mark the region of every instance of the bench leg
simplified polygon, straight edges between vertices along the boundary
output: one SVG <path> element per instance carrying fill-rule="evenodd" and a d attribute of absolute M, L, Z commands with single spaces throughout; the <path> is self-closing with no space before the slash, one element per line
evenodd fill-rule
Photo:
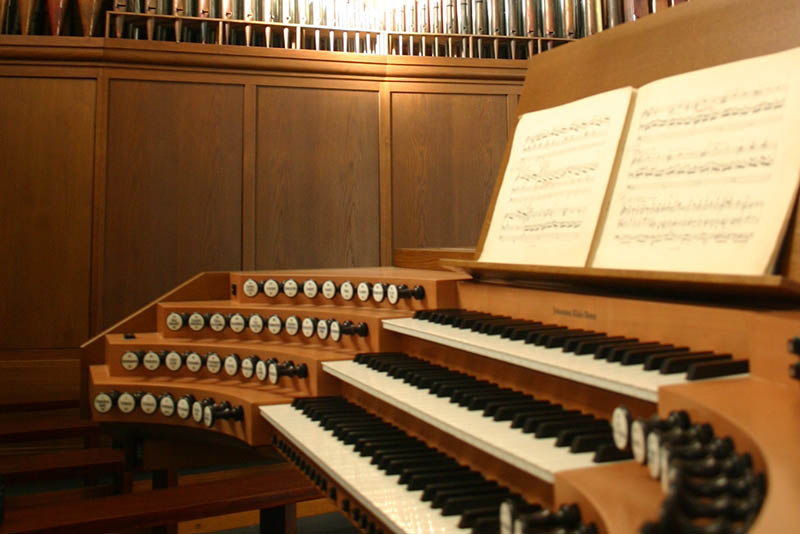
<path fill-rule="evenodd" d="M 168 488 L 177 486 L 177 474 L 176 470 L 169 468 L 153 471 L 152 478 L 152 489 L 155 490 Z M 178 530 L 178 526 L 177 523 L 170 524 L 153 527 L 151 531 L 152 534 L 177 534 Z"/>
<path fill-rule="evenodd" d="M 296 534 L 296 504 L 292 503 L 286 505 L 260 510 L 260 534 Z"/>

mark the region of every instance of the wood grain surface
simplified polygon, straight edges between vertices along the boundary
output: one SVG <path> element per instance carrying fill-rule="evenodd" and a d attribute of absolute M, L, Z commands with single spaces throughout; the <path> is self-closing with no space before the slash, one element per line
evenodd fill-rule
<path fill-rule="evenodd" d="M 0 211 L 0 249 L 5 252 L 0 266 L 0 348 L 51 348 L 77 346 L 89 335 L 90 242 L 91 236 L 95 82 L 83 79 L 16 77 L 3 79 L 0 87 L 0 144 L 0 197 L 3 207 Z"/>
<path fill-rule="evenodd" d="M 197 272 L 205 270 L 236 269 L 241 268 L 242 127 L 243 90 L 241 86 L 229 85 L 116 80 L 110 83 L 108 151 L 102 316 L 104 327 L 112 324 Z"/>
<path fill-rule="evenodd" d="M 259 87 L 257 95 L 256 202 L 256 268 L 285 268 L 336 267 L 377 265 L 379 260 L 378 195 L 378 92 L 270 87 Z"/>
<path fill-rule="evenodd" d="M 506 143 L 507 127 L 506 95 L 392 93 L 392 182 L 393 244 L 394 248 L 413 247 L 453 247 L 472 246 L 476 244 Z"/>

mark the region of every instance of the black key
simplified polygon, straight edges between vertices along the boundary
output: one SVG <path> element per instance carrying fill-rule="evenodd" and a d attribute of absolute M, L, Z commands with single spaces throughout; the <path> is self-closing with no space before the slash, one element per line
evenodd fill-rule
<path fill-rule="evenodd" d="M 377 437 L 375 438 L 367 438 L 355 441 L 354 448 L 354 452 L 360 452 L 362 456 L 372 456 L 371 451 L 378 449 L 376 448 L 392 447 L 396 446 L 410 449 L 418 445 L 426 445 L 424 443 L 412 438 L 406 438 L 404 439 L 396 437 Z"/>
<path fill-rule="evenodd" d="M 574 504 L 569 505 L 564 504 L 555 512 L 545 509 L 520 516 L 520 520 L 524 526 L 524 532 L 536 532 L 536 529 L 549 529 L 555 527 L 561 527 L 571 529 L 577 528 L 580 524 L 581 516 L 579 508 Z"/>
<path fill-rule="evenodd" d="M 562 326 L 554 324 L 547 324 L 541 323 L 536 325 L 521 327 L 519 328 L 509 335 L 509 339 L 514 340 L 527 340 L 528 336 L 535 332 L 539 332 L 545 330 L 551 330 L 557 328 L 567 328 Z"/>
<path fill-rule="evenodd" d="M 653 354 L 647 357 L 644 364 L 644 369 L 648 371 L 653 370 L 659 370 L 663 361 L 669 358 L 677 356 L 685 356 L 695 354 L 710 354 L 710 352 L 690 352 L 682 348 L 681 350 L 670 351 Z"/>
<path fill-rule="evenodd" d="M 598 463 L 613 461 L 632 459 L 633 458 L 632 453 L 628 450 L 621 450 L 616 447 L 612 440 L 609 444 L 600 444 L 596 450 L 593 462 Z"/>
<path fill-rule="evenodd" d="M 568 333 L 569 331 L 559 334 L 554 334 L 549 336 L 545 344 L 545 348 L 554 348 L 563 347 L 566 343 L 576 339 L 587 338 L 600 334 L 598 332 L 578 330 L 573 333 Z"/>
<path fill-rule="evenodd" d="M 457 309 L 453 310 L 444 310 L 440 312 L 432 314 L 431 318 L 430 320 L 439 324 L 452 324 L 454 320 L 462 316 L 472 315 L 477 312 L 470 310 L 466 310 Z"/>
<path fill-rule="evenodd" d="M 588 424 L 584 426 L 572 428 L 559 432 L 557 439 L 556 446 L 561 447 L 570 446 L 577 437 L 583 435 L 604 434 L 613 435 L 611 426 L 608 421 L 598 421 L 595 423 Z"/>
<path fill-rule="evenodd" d="M 627 338 L 623 336 L 615 336 L 611 337 L 607 336 L 600 339 L 586 339 L 579 341 L 576 345 L 574 352 L 578 355 L 594 354 L 600 347 L 617 343 L 632 342 L 638 341 L 638 339 L 632 338 Z"/>
<path fill-rule="evenodd" d="M 437 493 L 437 492 L 463 488 L 479 487 L 487 483 L 485 479 L 482 478 L 472 481 L 453 480 L 445 482 L 435 482 L 427 485 L 423 491 L 422 500 L 425 501 L 429 501 L 433 499 Z"/>
<path fill-rule="evenodd" d="M 408 373 L 403 379 L 403 380 L 411 385 L 417 386 L 421 380 L 425 380 L 431 378 L 444 378 L 452 376 L 453 374 L 450 370 L 435 366 L 429 366 L 428 368 L 418 369 L 413 372 Z"/>
<path fill-rule="evenodd" d="M 408 357 L 405 353 L 395 352 L 379 352 L 377 353 L 361 353 L 357 354 L 354 360 L 358 363 L 367 363 L 374 360 L 390 358 Z"/>
<path fill-rule="evenodd" d="M 467 509 L 474 508 L 480 508 L 497 505 L 499 511 L 499 505 L 507 498 L 510 493 L 506 488 L 501 490 L 483 495 L 467 496 L 448 499 L 442 508 L 442 515 L 447 516 L 461 514 Z"/>
<path fill-rule="evenodd" d="M 527 321 L 512 318 L 510 319 L 504 319 L 489 321 L 484 321 L 480 330 L 480 333 L 488 335 L 499 335 L 505 328 L 509 327 L 522 326 L 528 323 Z"/>
<path fill-rule="evenodd" d="M 389 366 L 385 372 L 389 376 L 401 379 L 405 377 L 407 374 L 416 370 L 428 369 L 430 365 L 425 362 L 405 362 L 401 363 L 396 363 Z"/>
<path fill-rule="evenodd" d="M 339 425 L 355 424 L 364 422 L 375 421 L 362 413 L 361 414 L 343 415 L 320 415 L 317 419 L 321 426 L 327 430 L 331 430 L 335 427 Z"/>
<path fill-rule="evenodd" d="M 695 380 L 746 373 L 749 373 L 749 364 L 748 360 L 728 360 L 730 361 L 697 363 L 688 368 L 687 377 L 688 380 Z"/>
<path fill-rule="evenodd" d="M 445 476 L 453 474 L 466 474 L 470 472 L 470 468 L 457 464 L 452 465 L 417 467 L 413 467 L 402 470 L 399 481 L 402 484 L 408 484 L 415 476 L 434 475 L 440 475 Z"/>
<path fill-rule="evenodd" d="M 595 451 L 600 445 L 609 444 L 614 444 L 613 439 L 613 435 L 602 431 L 601 433 L 582 435 L 576 438 L 570 447 L 570 452 L 577 453 Z"/>
<path fill-rule="evenodd" d="M 501 387 L 492 383 L 491 387 L 483 391 L 477 390 L 463 393 L 460 400 L 470 400 L 481 398 L 491 401 L 507 399 L 509 401 L 522 399 L 528 395 L 525 394 L 506 387 Z"/>
<path fill-rule="evenodd" d="M 547 421 L 560 420 L 565 420 L 571 418 L 577 418 L 585 416 L 579 410 L 560 410 L 556 411 L 536 414 L 525 417 L 524 423 L 522 426 L 523 432 L 528 433 L 532 433 L 540 423 Z"/>
<path fill-rule="evenodd" d="M 436 383 L 444 382 L 446 381 L 451 382 L 455 380 L 460 380 L 466 378 L 467 376 L 460 373 L 455 373 L 451 371 L 441 371 L 443 372 L 417 373 L 409 382 L 410 384 L 421 389 L 429 389 Z"/>
<path fill-rule="evenodd" d="M 536 438 L 557 437 L 562 431 L 574 428 L 584 428 L 602 421 L 599 421 L 592 416 L 587 416 L 589 419 L 578 421 L 573 420 L 565 421 L 553 421 L 542 423 L 536 429 L 535 436 Z"/>
<path fill-rule="evenodd" d="M 500 521 L 499 517 L 496 513 L 495 516 L 486 516 L 478 518 L 472 526 L 471 534 L 495 534 L 500 531 Z"/>
<path fill-rule="evenodd" d="M 646 356 L 641 360 L 643 361 L 651 355 L 668 352 L 685 350 L 688 351 L 688 348 L 684 347 L 676 347 L 670 344 L 659 344 L 653 347 L 635 348 L 629 349 L 616 354 L 613 356 L 620 358 L 617 360 L 608 360 L 611 361 L 629 362 L 628 365 L 636 363 L 635 359 L 639 354 L 643 354 Z"/>
<path fill-rule="evenodd" d="M 489 507 L 474 508 L 464 511 L 461 516 L 460 521 L 457 526 L 460 528 L 469 528 L 474 526 L 480 520 L 487 517 L 497 517 L 499 512 L 499 506 L 487 506 Z"/>
<path fill-rule="evenodd" d="M 365 444 L 360 452 L 362 456 L 373 456 L 388 452 L 410 451 L 417 450 L 424 451 L 429 448 L 427 445 L 421 442 L 411 443 L 412 444 L 406 443 L 377 442 L 373 443 Z"/>
<path fill-rule="evenodd" d="M 428 484 L 438 482 L 444 482 L 457 480 L 468 481 L 472 481 L 484 478 L 481 474 L 474 471 L 466 471 L 464 472 L 436 473 L 422 473 L 411 476 L 410 480 L 407 485 L 411 491 L 424 489 Z"/>
<path fill-rule="evenodd" d="M 386 463 L 385 472 L 390 475 L 399 474 L 418 468 L 447 468 L 459 465 L 453 460 L 444 458 L 429 457 L 425 458 L 421 458 L 397 460 Z"/>
<path fill-rule="evenodd" d="M 469 380 L 473 378 L 461 373 L 455 372 L 449 371 L 451 372 L 438 374 L 434 373 L 420 375 L 411 382 L 412 384 L 421 389 L 432 389 L 435 385 L 440 383 Z"/>
<path fill-rule="evenodd" d="M 563 408 L 560 404 L 551 405 L 528 409 L 515 413 L 512 419 L 511 428 L 518 428 L 523 427 L 526 421 L 530 416 L 540 414 L 546 414 L 563 413 Z"/>
<path fill-rule="evenodd" d="M 468 410 L 484 410 L 490 402 L 503 401 L 512 402 L 510 401 L 526 400 L 527 395 L 523 393 L 514 391 L 507 392 L 503 391 L 495 394 L 481 395 L 474 396 L 471 401 L 467 405 Z"/>
<path fill-rule="evenodd" d="M 625 343 L 618 346 L 607 349 L 608 350 L 598 351 L 595 355 L 595 359 L 605 359 L 610 362 L 616 361 L 620 361 L 624 352 L 628 350 L 651 348 L 659 347 L 663 344 L 655 342 L 642 342 L 640 343 Z"/>
<path fill-rule="evenodd" d="M 530 321 L 522 320 L 515 320 L 512 322 L 502 322 L 490 325 L 482 330 L 482 333 L 493 336 L 500 336 L 507 330 L 525 326 L 530 324 Z"/>
<path fill-rule="evenodd" d="M 465 315 L 458 318 L 453 321 L 452 326 L 456 328 L 465 329 L 470 329 L 474 324 L 482 319 L 490 319 L 496 317 L 491 314 L 483 313 L 475 313 L 468 316 Z"/>
<path fill-rule="evenodd" d="M 529 395 L 525 395 L 520 398 L 513 400 L 504 400 L 506 399 L 491 401 L 487 402 L 483 415 L 487 417 L 493 417 L 497 420 L 510 420 L 510 416 L 505 417 L 507 418 L 497 417 L 499 411 L 506 407 L 507 409 L 502 412 L 507 415 L 509 409 L 527 406 L 528 407 L 539 407 L 551 404 L 547 401 L 541 400 L 537 400 L 533 397 Z"/>
<path fill-rule="evenodd" d="M 460 404 L 463 399 L 467 399 L 474 394 L 496 392 L 502 390 L 498 385 L 485 382 L 479 382 L 469 386 L 454 389 L 450 396 L 450 401 L 454 403 Z"/>
<path fill-rule="evenodd" d="M 530 332 L 525 339 L 525 344 L 534 344 L 538 346 L 542 346 L 550 336 L 569 331 L 575 332 L 574 330 L 570 330 L 566 327 L 560 326 L 558 327 Z"/>
<path fill-rule="evenodd" d="M 561 416 L 554 415 L 551 417 L 536 417 L 528 419 L 523 427 L 523 432 L 528 433 L 534 433 L 535 437 L 538 432 L 540 427 L 545 423 L 551 423 L 555 422 L 564 423 L 575 423 L 586 422 L 594 420 L 593 415 L 583 414 L 579 414 L 573 415 L 567 415 Z"/>
<path fill-rule="evenodd" d="M 407 434 L 405 432 L 395 429 L 376 429 L 374 430 L 365 430 L 346 432 L 339 436 L 340 441 L 346 444 L 355 444 L 364 441 L 372 441 L 378 439 L 402 439 L 407 438 Z"/>
<path fill-rule="evenodd" d="M 650 357 L 657 357 L 662 354 L 687 352 L 689 351 L 688 347 L 675 347 L 672 345 L 664 345 L 660 347 L 649 349 L 643 349 L 627 351 L 623 354 L 620 361 L 622 365 L 637 365 L 647 362 Z"/>
<path fill-rule="evenodd" d="M 462 387 L 467 387 L 471 385 L 484 384 L 485 382 L 472 377 L 461 380 L 446 381 L 430 388 L 430 391 L 440 397 L 449 397 L 456 390 Z"/>
<path fill-rule="evenodd" d="M 432 499 L 432 508 L 442 508 L 449 499 L 466 496 L 473 496 L 493 493 L 501 489 L 495 481 L 486 481 L 480 484 L 468 487 L 452 488 L 440 490 L 436 492 Z"/>
<path fill-rule="evenodd" d="M 543 325 L 543 323 L 536 321 L 526 321 L 525 323 L 517 326 L 511 326 L 504 328 L 500 335 L 503 338 L 510 338 L 517 332 L 521 332 L 526 331 L 531 328 L 535 328 Z"/>
<path fill-rule="evenodd" d="M 379 464 L 385 458 L 392 455 L 416 453 L 420 455 L 428 452 L 432 449 L 426 445 L 424 447 L 419 445 L 411 447 L 390 445 L 384 445 L 386 444 L 369 449 L 370 454 L 369 455 L 372 459 L 373 462 Z"/>
<path fill-rule="evenodd" d="M 487 329 L 493 325 L 499 323 L 509 323 L 518 321 L 518 319 L 514 319 L 510 317 L 506 316 L 492 316 L 487 318 L 481 319 L 477 321 L 472 325 L 470 329 L 477 332 L 484 333 L 484 329 Z"/>
<path fill-rule="evenodd" d="M 417 318 L 421 320 L 427 320 L 432 321 L 433 317 L 437 315 L 442 315 L 448 313 L 453 313 L 461 310 L 453 308 L 451 309 L 424 310 L 422 310 L 415 312 L 414 318 Z"/>
<path fill-rule="evenodd" d="M 639 343 L 638 339 L 632 338 L 627 338 L 618 342 L 602 343 L 598 344 L 594 351 L 594 359 L 607 359 L 608 353 L 613 350 L 626 346 L 628 346 Z"/>
<path fill-rule="evenodd" d="M 696 363 L 729 361 L 733 359 L 730 354 L 720 355 L 706 354 L 708 355 L 691 355 L 669 358 L 662 363 L 660 370 L 660 374 L 672 374 L 684 372 L 692 365 Z"/>
<path fill-rule="evenodd" d="M 391 462 L 409 458 L 426 458 L 435 457 L 446 458 L 446 455 L 434 449 L 430 449 L 424 452 L 414 451 L 388 452 L 378 455 L 376 454 L 371 457 L 371 464 L 377 465 L 381 470 Z"/>
<path fill-rule="evenodd" d="M 600 333 L 596 333 L 593 335 L 568 339 L 563 345 L 562 350 L 564 352 L 570 352 L 577 353 L 577 348 L 584 343 L 593 343 L 598 344 L 611 338 L 606 334 Z"/>

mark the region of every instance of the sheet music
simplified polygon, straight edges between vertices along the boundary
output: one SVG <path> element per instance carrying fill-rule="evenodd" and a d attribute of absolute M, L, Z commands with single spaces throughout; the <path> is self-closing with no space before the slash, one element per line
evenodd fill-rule
<path fill-rule="evenodd" d="M 800 155 L 799 143 L 800 49 L 680 75 L 648 84 L 639 90 L 615 187 L 593 264 L 597 267 L 708 273 L 762 275 L 772 270 L 797 190 Z"/>
<path fill-rule="evenodd" d="M 566 266 L 585 266 L 601 207 L 634 91 L 628 87 L 593 96 L 559 107 L 523 115 L 518 122 L 508 162 L 480 259 L 487 262 Z"/>

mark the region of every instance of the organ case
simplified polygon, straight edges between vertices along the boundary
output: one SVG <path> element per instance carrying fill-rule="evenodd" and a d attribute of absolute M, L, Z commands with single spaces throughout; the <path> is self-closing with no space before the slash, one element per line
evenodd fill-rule
<path fill-rule="evenodd" d="M 267 351 L 309 366 L 308 383 L 294 377 L 275 388 L 232 378 L 214 386 L 207 376 L 192 382 L 196 398 L 213 394 L 219 386 L 247 407 L 243 427 L 260 430 L 250 435 L 220 427 L 255 445 L 270 441 L 314 480 L 364 532 L 410 530 L 389 505 L 364 494 L 334 465 L 327 464 L 321 449 L 290 427 L 319 395 L 335 395 L 348 410 L 363 410 L 395 427 L 381 432 L 403 432 L 422 451 L 421 441 L 528 502 L 562 510 L 577 502 L 581 519 L 568 527 L 576 532 L 594 527 L 600 532 L 671 531 L 775 532 L 797 520 L 798 466 L 797 384 L 786 370 L 795 361 L 785 344 L 797 334 L 798 314 L 793 279 L 795 230 L 788 236 L 780 273 L 764 277 L 687 276 L 479 265 L 470 260 L 444 262 L 475 276 L 385 270 L 215 274 L 198 277 L 162 302 L 113 328 L 118 334 L 165 324 L 167 309 L 266 313 L 272 308 L 301 316 L 366 322 L 370 335 L 381 332 L 367 344 L 350 343 L 331 351 L 327 341 L 311 344 L 293 336 L 271 342 L 248 335 L 234 343 L 240 352 Z M 727 455 L 746 467 L 726 472 L 719 462 L 710 471 L 754 479 L 753 491 L 767 490 L 764 498 L 744 513 L 736 506 L 750 498 L 700 494 L 692 503 L 670 501 L 668 482 L 664 487 L 625 454 L 607 453 L 612 462 L 594 464 L 583 451 L 580 462 L 550 458 L 532 445 L 507 448 L 500 442 L 518 443 L 519 435 L 487 433 L 473 410 L 461 406 L 464 424 L 436 397 L 425 410 L 426 399 L 401 380 L 393 388 L 393 379 L 367 365 L 375 352 L 393 353 L 385 357 L 410 358 L 410 367 L 438 366 L 429 371 L 454 379 L 489 383 L 501 396 L 520 395 L 519 402 L 534 402 L 532 397 L 599 423 L 611 420 L 617 406 L 626 405 L 632 419 L 646 420 L 656 413 L 663 421 L 679 412 L 699 428 L 708 423 L 718 444 L 730 436 L 736 448 Z M 755 14 L 745 1 L 691 3 L 559 49 L 532 61 L 519 111 L 538 109 L 625 84 L 639 85 L 657 77 L 798 45 L 793 25 L 800 20 L 800 8 L 787 1 L 770 0 Z M 520 334 L 536 322 L 590 337 L 656 345 L 696 358 L 693 365 L 674 353 L 676 373 L 665 373 L 621 352 L 617 361 L 554 347 L 535 348 L 556 338 L 525 337 L 494 343 L 500 337 L 433 321 L 420 310 L 447 309 L 451 317 L 464 309 L 486 321 L 511 320 Z M 342 281 L 359 278 L 380 284 L 425 285 L 428 301 L 393 307 L 385 303 L 317 299 L 248 302 L 230 290 L 253 276 Z M 118 356 L 109 347 L 121 339 L 108 336 L 109 350 L 97 339 L 85 349 L 88 360 L 106 365 L 93 369 L 89 397 L 111 388 L 140 389 L 157 378 L 174 385 L 184 378 L 143 376 L 132 383 L 107 371 Z M 232 342 L 212 335 L 209 339 L 168 335 L 159 338 L 172 344 L 201 345 L 206 352 Z M 739 48 L 724 45 L 746 15 L 751 17 L 753 31 L 743 32 Z M 600 66 L 596 57 L 617 57 L 624 53 L 639 54 L 629 61 Z M 532 82 L 543 78 L 560 79 L 557 92 Z M 687 25 L 707 28 L 703 33 L 685 39 Z M 92 413 L 97 420 L 125 420 L 114 411 L 108 416 Z M 687 521 L 675 527 L 674 510 L 687 514 Z M 441 298 L 431 299 L 430 284 L 443 288 Z M 706 486 L 695 480 L 683 484 L 697 492 Z M 441 531 L 458 528 L 451 520 Z M 679 456 L 677 464 L 695 470 Z M 470 425 L 485 432 L 470 433 Z"/>

